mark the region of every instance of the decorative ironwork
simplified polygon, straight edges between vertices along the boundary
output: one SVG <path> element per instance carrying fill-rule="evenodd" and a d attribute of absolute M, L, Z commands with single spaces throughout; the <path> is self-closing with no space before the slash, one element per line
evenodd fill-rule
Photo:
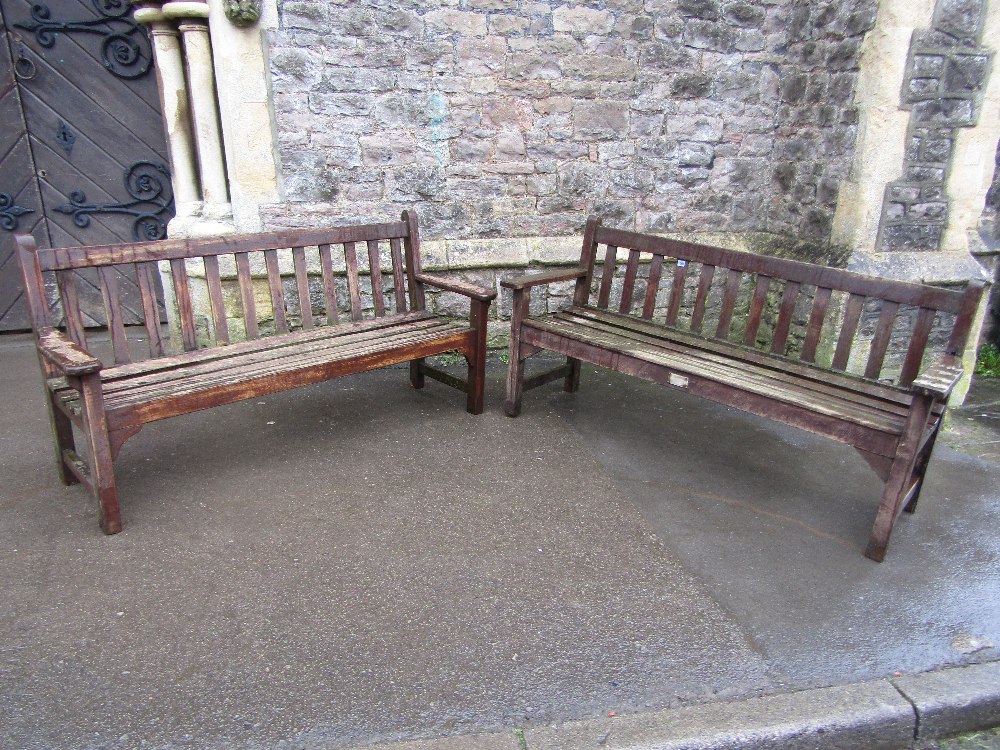
<path fill-rule="evenodd" d="M 27 49 L 23 44 L 19 44 L 17 56 L 14 62 L 14 72 L 17 78 L 23 81 L 29 81 L 34 79 L 37 75 L 37 67 L 27 54 Z"/>
<path fill-rule="evenodd" d="M 31 21 L 12 24 L 33 33 L 38 44 L 46 48 L 53 48 L 59 32 L 72 33 L 76 32 L 98 34 L 104 38 L 101 44 L 101 58 L 104 65 L 112 74 L 125 79 L 135 79 L 144 75 L 150 70 L 152 63 L 152 51 L 147 31 L 128 16 L 133 7 L 129 0 L 90 0 L 100 17 L 95 19 L 73 20 L 53 20 L 48 6 L 43 3 L 33 5 L 31 11 Z"/>
<path fill-rule="evenodd" d="M 64 121 L 60 120 L 59 121 L 55 137 L 56 142 L 63 148 L 68 158 L 70 157 L 72 150 L 74 144 L 77 136 Z"/>
<path fill-rule="evenodd" d="M 172 216 L 174 205 L 169 171 L 165 164 L 143 160 L 132 165 L 125 171 L 124 182 L 125 188 L 133 200 L 104 204 L 88 204 L 84 191 L 75 191 L 70 194 L 70 202 L 56 207 L 55 211 L 72 216 L 73 223 L 80 228 L 89 227 L 91 214 L 122 214 L 136 217 L 133 226 L 133 238 L 137 241 L 163 239 L 166 235 L 166 222 Z"/>
<path fill-rule="evenodd" d="M 0 228 L 10 231 L 16 230 L 18 225 L 18 217 L 28 213 L 34 213 L 34 210 L 16 205 L 13 198 L 8 194 L 4 193 L 0 193 Z"/>

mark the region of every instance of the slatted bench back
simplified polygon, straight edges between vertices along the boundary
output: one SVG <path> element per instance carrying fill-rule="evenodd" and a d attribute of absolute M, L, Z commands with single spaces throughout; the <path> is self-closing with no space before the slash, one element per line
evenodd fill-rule
<path fill-rule="evenodd" d="M 738 342 L 789 359 L 815 364 L 825 325 L 836 341 L 831 360 L 820 364 L 845 372 L 864 315 L 878 315 L 862 376 L 872 379 L 891 379 L 906 387 L 919 373 L 933 331 L 946 331 L 946 353 L 959 355 L 964 351 L 984 283 L 971 281 L 964 292 L 868 276 L 809 263 L 733 251 L 642 234 L 606 228 L 593 219 L 587 223 L 581 262 L 589 273 L 578 282 L 573 304 L 590 305 L 661 322 L 722 340 L 731 340 L 734 316 L 745 314 L 745 327 Z M 801 301 L 812 299 L 800 348 L 790 346 L 790 336 Z M 899 374 L 886 372 L 886 356 L 891 343 L 905 351 Z M 710 331 L 704 331 L 710 299 L 719 300 L 718 317 Z M 623 274 L 619 273 L 621 293 L 617 293 L 616 271 L 620 251 L 628 251 Z M 640 262 L 648 260 L 648 274 L 640 275 Z M 901 314 L 904 307 L 912 308 L 907 315 Z M 761 326 L 768 317 L 767 331 Z"/>
<path fill-rule="evenodd" d="M 55 316 L 46 301 L 44 273 L 54 273 L 67 336 L 86 349 L 86 336 L 75 269 L 96 268 L 115 360 L 118 364 L 132 361 L 122 314 L 123 304 L 119 273 L 126 266 L 135 268 L 151 358 L 170 354 L 161 334 L 156 295 L 159 264 L 168 263 L 184 351 L 199 348 L 190 274 L 203 276 L 207 291 L 212 337 L 216 344 L 229 344 L 231 333 L 225 305 L 223 275 L 234 276 L 242 312 L 243 337 L 254 340 L 262 335 L 257 318 L 273 319 L 275 333 L 290 332 L 289 309 L 298 309 L 302 329 L 341 322 L 342 316 L 356 321 L 366 317 L 363 297 L 371 296 L 370 318 L 425 309 L 424 291 L 413 275 L 420 272 L 419 237 L 415 215 L 405 213 L 401 222 L 314 230 L 296 230 L 201 239 L 175 239 L 120 245 L 38 249 L 30 236 L 16 238 L 26 279 L 26 292 L 35 330 L 55 325 Z M 259 311 L 253 276 L 266 277 L 270 300 L 269 309 Z M 295 288 L 286 291 L 278 258 L 290 256 Z M 323 295 L 310 295 L 309 267 L 319 266 Z M 391 264 L 391 282 L 383 282 L 382 268 Z M 346 302 L 343 316 L 338 309 L 338 293 Z"/>

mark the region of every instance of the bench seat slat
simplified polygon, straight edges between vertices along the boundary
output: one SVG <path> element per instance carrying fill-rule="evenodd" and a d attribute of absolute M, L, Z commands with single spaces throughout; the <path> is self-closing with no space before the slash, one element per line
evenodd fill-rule
<path fill-rule="evenodd" d="M 108 410 L 160 400 L 165 397 L 212 389 L 219 385 L 245 381 L 255 376 L 291 372 L 315 364 L 344 360 L 360 354 L 398 349 L 412 343 L 440 338 L 467 329 L 440 322 L 419 329 L 405 328 L 380 332 L 379 336 L 367 336 L 360 340 L 317 342 L 307 345 L 286 347 L 279 357 L 273 352 L 235 357 L 219 366 L 201 368 L 196 371 L 174 371 L 171 379 L 139 386 L 121 391 L 105 393 L 105 403 Z"/>
<path fill-rule="evenodd" d="M 809 409 L 796 402 L 778 402 L 768 396 L 712 379 L 689 374 L 686 390 L 692 394 L 766 417 L 775 418 L 776 404 L 781 411 L 781 421 L 880 455 L 891 455 L 898 441 L 897 435 L 875 430 Z M 577 338 L 537 328 L 524 328 L 525 340 L 533 345 L 621 372 L 665 385 L 677 385 L 671 382 L 671 374 L 675 379 L 677 371 L 664 364 L 656 353 L 646 359 L 632 346 L 625 352 L 595 342 L 588 336 Z"/>
<path fill-rule="evenodd" d="M 791 383 L 795 387 L 838 398 L 848 398 L 871 409 L 899 416 L 907 414 L 910 396 L 890 387 L 872 391 L 869 384 L 854 378 L 840 378 L 835 382 L 802 376 L 783 366 L 784 361 L 761 358 L 747 372 L 746 377 L 766 380 L 776 387 L 782 388 Z M 626 326 L 617 326 L 610 322 L 560 312 L 555 317 L 571 323 L 609 332 L 630 339 L 651 343 L 682 355 L 708 367 L 720 367 L 729 370 L 736 361 L 743 362 L 746 351 L 738 345 L 725 342 L 712 349 L 693 347 L 669 330 L 655 333 L 645 333 Z"/>
<path fill-rule="evenodd" d="M 241 377 L 206 389 L 198 388 L 162 397 L 154 401 L 145 401 L 138 405 L 111 410 L 107 414 L 110 429 L 122 429 L 199 410 L 328 380 L 333 378 L 427 357 L 472 345 L 473 334 L 467 329 L 454 331 L 447 335 L 435 335 L 407 341 L 402 349 L 399 342 L 393 347 L 373 347 L 367 350 L 358 350 L 340 358 L 307 362 L 289 362 L 289 368 L 281 371 L 265 371 L 254 374 L 244 373 Z"/>
<path fill-rule="evenodd" d="M 441 320 L 428 319 L 361 331 L 353 331 L 325 337 L 301 337 L 298 333 L 286 335 L 291 341 L 284 342 L 282 346 L 261 351 L 242 352 L 228 357 L 220 357 L 208 362 L 194 363 L 185 366 L 101 384 L 104 393 L 107 398 L 122 396 L 127 393 L 145 392 L 148 388 L 181 380 L 216 377 L 225 370 L 237 370 L 243 367 L 250 361 L 264 365 L 271 362 L 277 363 L 284 359 L 307 354 L 317 354 L 354 346 L 363 346 L 370 342 L 410 334 L 418 334 L 440 328 L 443 324 Z"/>
<path fill-rule="evenodd" d="M 419 312 L 397 317 L 387 317 L 379 321 L 366 321 L 342 324 L 336 328 L 321 327 L 289 334 L 278 335 L 236 343 L 224 348 L 213 347 L 106 369 L 101 372 L 102 379 L 105 383 L 158 371 L 188 366 L 195 363 L 206 362 L 229 357 L 235 354 L 258 352 L 282 346 L 286 342 L 295 342 L 328 337 L 338 331 L 361 331 L 383 327 L 405 321 L 426 319 L 432 316 L 428 313 Z"/>
<path fill-rule="evenodd" d="M 340 332 L 327 328 L 298 332 L 268 339 L 271 344 L 281 338 L 280 347 L 259 349 L 260 341 L 246 342 L 249 346 L 234 345 L 221 350 L 228 356 L 199 361 L 196 357 L 171 369 L 155 369 L 144 375 L 132 367 L 132 377 L 124 377 L 110 368 L 111 382 L 101 383 L 108 417 L 116 426 L 141 423 L 194 410 L 185 406 L 185 401 L 200 393 L 197 408 L 209 407 L 212 394 L 219 395 L 223 403 L 332 377 L 331 372 L 355 372 L 359 360 L 372 362 L 368 369 L 467 345 L 471 332 L 468 327 L 430 316 L 410 314 L 396 317 L 393 325 L 388 317 L 379 318 L 380 325 L 345 325 Z M 75 401 L 73 392 L 66 387 L 56 393 L 67 402 Z M 157 404 L 168 401 L 171 406 L 162 408 Z M 314 335 L 320 330 L 327 333 L 326 337 Z M 242 392 L 249 395 L 232 398 Z"/>
<path fill-rule="evenodd" d="M 732 356 L 733 347 L 737 348 L 741 359 L 766 368 L 777 370 L 811 382 L 849 388 L 876 398 L 908 406 L 913 396 L 906 390 L 892 385 L 862 379 L 846 373 L 832 372 L 814 364 L 791 360 L 729 342 L 707 339 L 676 328 L 668 328 L 655 324 L 648 325 L 634 319 L 590 308 L 573 307 L 564 314 L 592 319 L 655 336 L 666 336 L 688 349 L 699 350 Z"/>
<path fill-rule="evenodd" d="M 878 409 L 867 408 L 851 397 L 849 390 L 839 398 L 833 395 L 822 394 L 802 386 L 790 378 L 779 384 L 763 375 L 748 363 L 735 358 L 727 365 L 719 363 L 710 364 L 663 346 L 651 336 L 647 342 L 609 331 L 597 331 L 574 325 L 570 320 L 552 318 L 527 320 L 525 324 L 527 330 L 535 328 L 576 340 L 589 342 L 607 350 L 620 352 L 636 358 L 666 367 L 680 374 L 710 380 L 738 391 L 749 392 L 775 402 L 789 404 L 871 430 L 876 430 L 891 436 L 901 435 L 905 422 L 905 417 Z"/>

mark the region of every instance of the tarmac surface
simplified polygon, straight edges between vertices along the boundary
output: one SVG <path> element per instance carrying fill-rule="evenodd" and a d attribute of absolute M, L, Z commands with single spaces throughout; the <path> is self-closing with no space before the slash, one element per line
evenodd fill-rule
<path fill-rule="evenodd" d="M 862 557 L 881 485 L 862 459 L 846 446 L 637 380 L 585 366 L 580 393 L 566 395 L 555 383 L 526 394 L 521 418 L 509 419 L 501 413 L 503 364 L 490 363 L 486 414 L 468 416 L 462 395 L 435 382 L 413 392 L 402 369 L 382 370 L 151 424 L 126 444 L 116 467 L 126 530 L 111 538 L 99 533 L 94 502 L 81 487 L 63 487 L 56 477 L 34 346 L 27 336 L 5 336 L 0 348 L 0 748 L 336 748 L 485 732 L 508 738 L 521 729 L 528 745 L 554 726 L 765 696 L 860 683 L 1000 660 L 1000 461 L 963 452 L 961 430 L 939 442 L 917 513 L 898 521 L 883 565 Z M 993 422 L 973 419 L 982 445 Z M 454 747 L 480 747 L 471 736 Z"/>

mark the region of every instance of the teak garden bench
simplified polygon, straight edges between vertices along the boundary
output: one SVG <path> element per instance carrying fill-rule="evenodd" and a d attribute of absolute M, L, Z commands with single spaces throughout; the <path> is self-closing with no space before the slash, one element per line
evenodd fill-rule
<path fill-rule="evenodd" d="M 562 378 L 567 391 L 578 390 L 581 360 L 672 387 L 846 443 L 856 449 L 886 484 L 864 555 L 881 562 L 899 509 L 913 512 L 948 397 L 963 372 L 960 362 L 984 285 L 973 280 L 963 292 L 872 277 L 818 265 L 727 250 L 607 228 L 591 218 L 586 227 L 579 267 L 522 276 L 501 283 L 513 291 L 512 331 L 505 411 L 515 417 L 520 411 L 523 391 Z M 572 306 L 560 312 L 529 316 L 530 289 L 534 286 L 576 280 Z M 525 380 L 524 361 L 544 348 L 567 356 L 567 364 Z M 892 341 L 905 351 L 895 382 L 887 382 L 887 352 Z M 944 353 L 924 366 L 929 341 L 945 341 Z M 862 329 L 875 329 L 868 350 L 859 352 L 859 321 Z M 623 276 L 614 276 L 619 250 L 628 252 Z M 828 367 L 817 364 L 818 352 L 828 339 L 830 351 L 823 351 Z M 847 371 L 858 359 L 863 367 L 861 376 Z M 596 270 L 599 245 L 605 246 L 599 275 Z M 640 259 L 649 260 L 648 272 L 640 275 Z M 744 325 L 733 331 L 734 318 Z"/>
<path fill-rule="evenodd" d="M 39 249 L 30 235 L 16 238 L 47 396 L 60 475 L 65 484 L 83 483 L 99 501 L 101 528 L 110 535 L 123 528 L 113 465 L 124 442 L 149 422 L 393 364 L 410 362 L 410 383 L 420 389 L 427 375 L 467 392 L 467 411 L 482 413 L 488 309 L 497 292 L 422 272 L 416 214 L 404 212 L 401 222 L 201 239 L 167 240 L 122 245 Z M 79 303 L 81 292 L 75 270 L 97 269 L 115 363 L 108 367 L 90 353 Z M 150 358 L 132 362 L 123 319 L 121 270 L 133 267 L 141 295 Z M 161 332 L 156 297 L 158 263 L 168 264 L 177 307 L 183 352 L 170 354 Z M 468 324 L 455 323 L 426 311 L 425 285 L 470 297 L 471 310 Z M 210 341 L 199 344 L 189 270 L 203 268 L 211 319 Z M 468 361 L 467 382 L 428 366 L 423 358 L 449 351 L 459 351 Z M 269 289 L 275 335 L 261 336 L 252 268 Z M 224 292 L 241 300 L 244 341 L 231 344 Z M 54 271 L 66 331 L 59 330 L 46 296 L 45 273 Z M 285 290 L 279 261 L 290 254 L 295 283 Z M 336 298 L 345 284 L 350 320 L 341 321 Z M 76 452 L 73 426 L 86 435 L 87 461 Z M 297 301 L 300 323 L 293 332 L 287 307 Z M 312 291 L 306 255 L 321 269 Z M 236 283 L 225 291 L 221 269 L 233 269 Z M 370 293 L 373 315 L 365 319 L 362 299 Z M 381 268 L 391 263 L 391 283 L 383 282 Z M 367 251 L 359 264 L 359 243 Z"/>

